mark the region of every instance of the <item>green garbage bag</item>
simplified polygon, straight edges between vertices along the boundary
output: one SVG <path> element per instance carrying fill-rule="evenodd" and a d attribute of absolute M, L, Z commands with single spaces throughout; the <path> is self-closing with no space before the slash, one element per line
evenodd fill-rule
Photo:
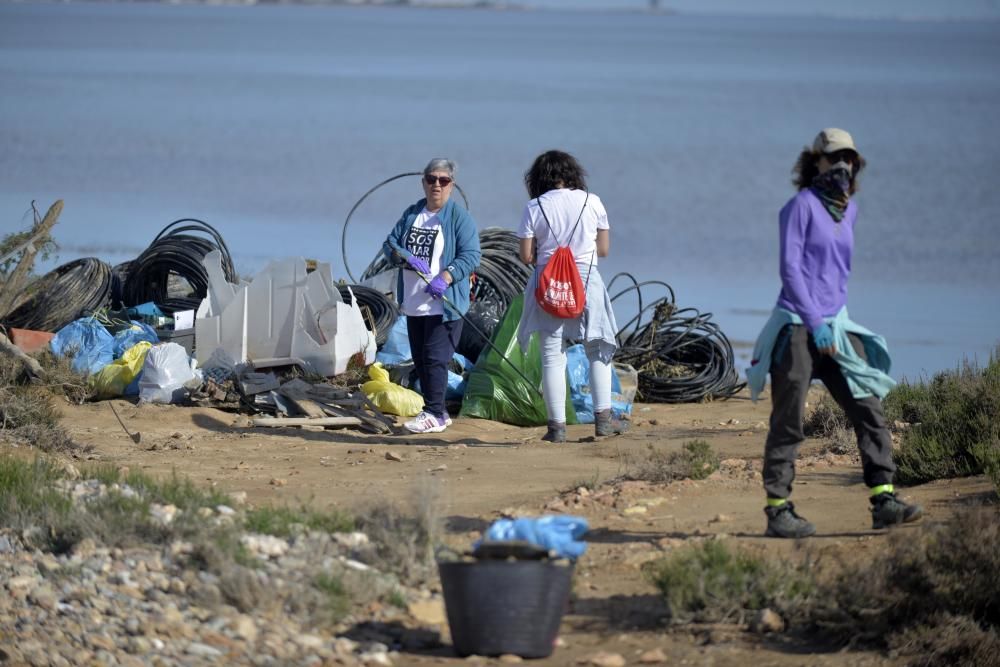
<path fill-rule="evenodd" d="M 520 426 L 538 426 L 547 424 L 547 413 L 540 391 L 542 374 L 540 348 L 537 333 L 531 336 L 528 348 L 525 354 L 518 343 L 516 334 L 522 311 L 524 298 L 523 294 L 514 299 L 492 336 L 493 345 L 484 348 L 469 376 L 460 415 L 487 419 Z M 567 423 L 576 424 L 577 418 L 567 391 L 566 411 Z M 502 351 L 509 363 L 503 359 L 497 350 Z M 531 381 L 530 386 L 521 374 Z"/>

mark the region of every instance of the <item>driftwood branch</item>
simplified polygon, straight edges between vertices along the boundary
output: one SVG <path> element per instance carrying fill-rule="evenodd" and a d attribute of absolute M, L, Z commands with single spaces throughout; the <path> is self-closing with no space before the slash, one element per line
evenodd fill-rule
<path fill-rule="evenodd" d="M 44 240 L 50 230 L 56 223 L 63 208 L 63 200 L 57 200 L 49 209 L 43 219 L 33 231 L 35 241 L 26 247 L 17 267 L 13 270 L 0 293 L 0 316 L 6 315 L 23 288 L 23 284 L 33 267 L 35 255 L 44 244 Z"/>
<path fill-rule="evenodd" d="M 22 350 L 12 343 L 4 333 L 0 332 L 0 352 L 12 356 L 23 364 L 25 368 L 26 372 L 34 378 L 44 378 L 45 373 L 38 361 L 27 355 Z"/>

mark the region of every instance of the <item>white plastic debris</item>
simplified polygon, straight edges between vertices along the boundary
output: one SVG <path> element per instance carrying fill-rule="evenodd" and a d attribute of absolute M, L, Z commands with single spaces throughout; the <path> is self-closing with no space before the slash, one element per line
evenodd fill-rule
<path fill-rule="evenodd" d="M 344 373 L 352 357 L 361 352 L 366 366 L 374 361 L 376 350 L 375 336 L 366 326 L 360 309 L 352 295 L 351 304 L 345 304 L 333 282 L 329 263 L 318 263 L 315 271 L 307 272 L 305 259 L 297 258 L 272 262 L 247 284 L 233 285 L 224 278 L 219 251 L 211 251 L 203 260 L 209 279 L 208 294 L 199 307 L 195 322 L 196 352 L 199 363 L 204 364 L 220 348 L 236 362 L 252 362 L 256 368 L 294 364 L 302 365 L 319 374 L 328 377 Z"/>

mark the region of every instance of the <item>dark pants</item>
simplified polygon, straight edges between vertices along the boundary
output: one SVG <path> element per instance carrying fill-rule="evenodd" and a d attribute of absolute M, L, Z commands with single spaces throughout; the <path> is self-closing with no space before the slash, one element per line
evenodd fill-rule
<path fill-rule="evenodd" d="M 443 315 L 431 316 L 407 316 L 408 336 L 415 368 L 425 403 L 424 410 L 442 419 L 448 416 L 445 406 L 445 398 L 448 376 L 448 366 L 460 338 L 463 321 L 460 319 L 452 321 L 443 321 Z"/>
<path fill-rule="evenodd" d="M 770 427 L 766 442 L 763 472 L 764 485 L 768 498 L 786 498 L 790 495 L 795 472 L 795 462 L 798 448 L 804 438 L 803 429 L 804 404 L 811 379 L 821 379 L 832 396 L 844 410 L 854 428 L 861 456 L 865 483 L 870 487 L 891 483 L 896 469 L 892 459 L 892 444 L 881 403 L 877 397 L 854 398 L 838 364 L 830 356 L 820 355 L 806 328 L 800 325 L 789 325 L 782 330 L 775 345 L 776 355 L 770 368 L 772 400 Z M 851 344 L 862 358 L 866 358 L 862 342 L 857 336 L 849 335 Z"/>

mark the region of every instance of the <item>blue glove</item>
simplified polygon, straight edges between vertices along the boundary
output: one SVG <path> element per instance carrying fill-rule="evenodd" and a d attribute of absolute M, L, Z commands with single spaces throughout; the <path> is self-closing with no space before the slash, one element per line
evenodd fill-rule
<path fill-rule="evenodd" d="M 823 323 L 812 330 L 812 336 L 818 351 L 825 352 L 829 351 L 831 353 L 835 351 L 834 339 L 831 327 L 827 324 Z"/>
<path fill-rule="evenodd" d="M 565 515 L 551 515 L 538 518 L 501 519 L 496 521 L 488 528 L 484 537 L 484 541 L 508 541 L 515 540 L 526 541 L 548 550 L 556 552 L 557 556 L 575 560 L 585 552 L 587 544 L 580 540 L 589 528 L 587 521 L 581 517 Z"/>
<path fill-rule="evenodd" d="M 405 259 L 411 269 L 421 274 L 430 274 L 430 268 L 426 260 L 423 259 L 414 255 L 410 255 Z"/>
<path fill-rule="evenodd" d="M 438 275 L 433 278 L 424 289 L 424 292 L 428 294 L 433 298 L 437 299 L 441 298 L 444 293 L 449 286 L 442 276 Z"/>

